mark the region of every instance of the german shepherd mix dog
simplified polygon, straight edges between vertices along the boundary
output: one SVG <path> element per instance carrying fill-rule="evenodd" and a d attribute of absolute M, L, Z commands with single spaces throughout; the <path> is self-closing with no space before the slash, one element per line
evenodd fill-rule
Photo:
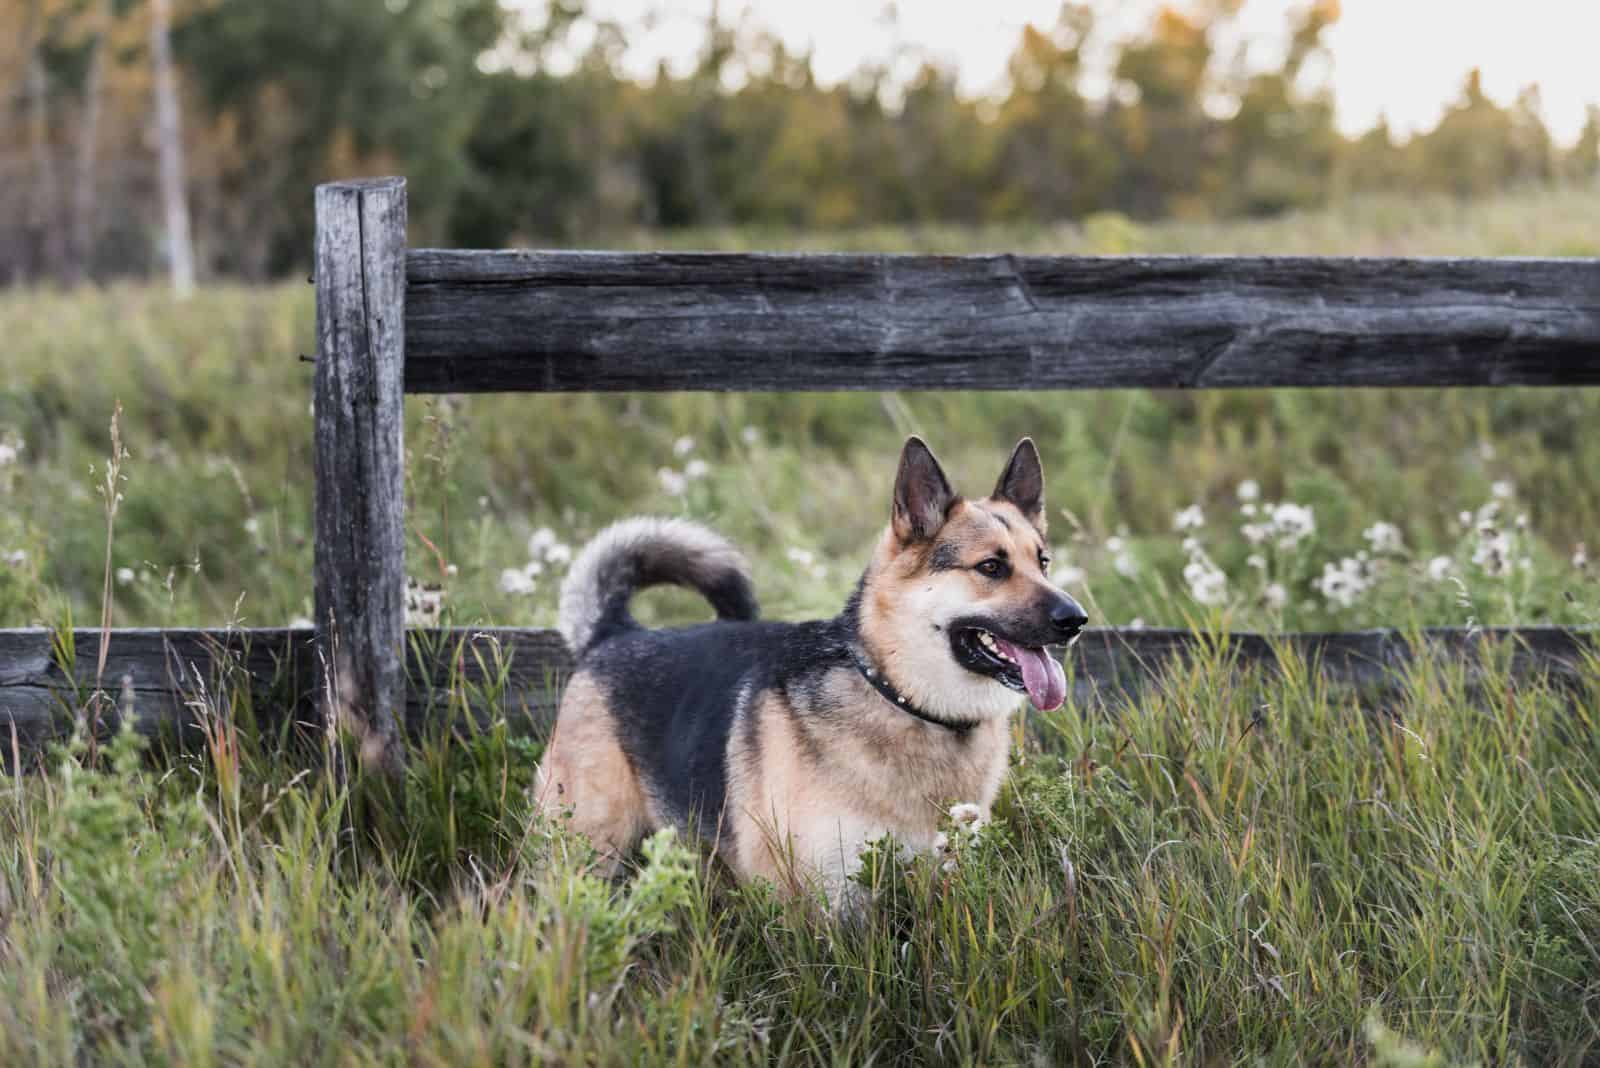
<path fill-rule="evenodd" d="M 1049 581 L 1042 468 L 1032 440 L 1019 442 L 990 497 L 972 502 L 956 495 L 926 443 L 913 436 L 904 446 L 894 487 L 891 518 L 851 598 L 837 618 L 801 623 L 761 622 L 743 557 L 707 528 L 683 520 L 635 518 L 610 526 L 582 549 L 560 592 L 560 628 L 578 659 L 536 787 L 541 813 L 567 814 L 614 868 L 646 833 L 666 825 L 705 835 L 741 880 L 764 877 L 790 892 L 820 887 L 839 907 L 864 844 L 888 832 L 910 849 L 932 850 L 951 801 L 972 804 L 986 817 L 1007 765 L 1010 715 L 1020 692 L 1045 711 L 1062 705 L 1066 683 L 1062 668 L 1045 647 L 1073 640 L 1087 621 L 1081 606 Z M 627 608 L 635 590 L 664 582 L 693 588 L 711 601 L 719 621 L 677 629 L 644 630 Z"/>

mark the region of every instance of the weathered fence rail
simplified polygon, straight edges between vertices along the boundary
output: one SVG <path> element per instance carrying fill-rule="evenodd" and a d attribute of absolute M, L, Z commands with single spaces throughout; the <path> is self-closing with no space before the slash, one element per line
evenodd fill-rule
<path fill-rule="evenodd" d="M 468 635 L 408 636 L 404 626 L 403 401 L 404 392 L 687 390 L 855 390 L 1504 386 L 1600 386 L 1600 260 L 796 255 L 407 250 L 404 179 L 388 178 L 322 185 L 316 195 L 317 356 L 315 382 L 316 641 L 303 632 L 113 631 L 107 687 L 151 723 L 181 720 L 196 708 L 184 686 L 228 665 L 253 693 L 276 679 L 289 690 L 258 710 L 299 716 L 309 700 L 363 720 L 395 751 L 402 730 L 439 711 L 439 685 Z M 45 738 L 62 693 L 84 685 L 51 661 L 43 632 L 0 632 L 0 718 L 31 739 Z M 1262 662 L 1280 648 L 1299 649 L 1341 678 L 1377 684 L 1416 651 L 1392 631 L 1231 638 L 1241 658 Z M 1080 688 L 1117 690 L 1204 639 L 1174 631 L 1091 631 L 1071 653 Z M 1591 633 L 1536 628 L 1515 632 L 1428 631 L 1429 651 L 1469 660 L 1505 639 L 1515 642 L 1517 667 L 1571 677 L 1595 639 Z M 507 704 L 543 717 L 568 663 L 553 632 L 490 631 L 514 665 Z M 78 664 L 94 662 L 100 635 L 80 631 Z"/>
<path fill-rule="evenodd" d="M 326 680 L 310 629 L 113 630 L 101 686 L 105 693 L 101 725 L 111 727 L 129 712 L 147 734 L 197 732 L 208 718 L 249 719 L 256 731 L 318 730 L 317 702 Z M 1552 626 L 1515 629 L 1430 629 L 1411 636 L 1395 630 L 1271 635 L 1236 633 L 1223 636 L 1220 654 L 1241 668 L 1274 669 L 1285 654 L 1373 702 L 1381 702 L 1403 683 L 1406 670 L 1425 656 L 1480 672 L 1489 662 L 1577 688 L 1589 660 L 1600 655 L 1600 635 Z M 499 628 L 410 631 L 404 673 L 411 683 L 399 726 L 417 736 L 447 716 L 460 720 L 505 716 L 514 731 L 536 733 L 551 725 L 560 688 L 571 667 L 570 654 L 554 630 Z M 0 630 L 0 762 L 10 763 L 12 730 L 22 751 L 33 751 L 68 732 L 94 689 L 102 633 L 94 629 L 74 632 L 72 657 L 63 657 L 56 634 L 43 630 Z M 1216 651 L 1219 639 L 1183 630 L 1091 628 L 1065 655 L 1077 705 L 1115 707 L 1185 660 Z"/>
<path fill-rule="evenodd" d="M 1077 257 L 437 251 L 407 253 L 405 389 L 412 392 L 686 390 L 904 390 L 1574 385 L 1600 385 L 1600 260 L 1520 260 L 1233 257 Z"/>

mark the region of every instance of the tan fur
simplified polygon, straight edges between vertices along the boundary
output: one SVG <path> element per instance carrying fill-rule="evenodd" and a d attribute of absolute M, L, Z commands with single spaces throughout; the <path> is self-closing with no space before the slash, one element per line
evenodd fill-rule
<path fill-rule="evenodd" d="M 912 850 L 929 851 L 952 801 L 976 803 L 986 815 L 998 791 L 1006 766 L 1010 740 L 1004 719 L 994 717 L 963 738 L 913 718 L 887 702 L 853 670 L 835 670 L 810 694 L 767 693 L 742 712 L 756 723 L 754 745 L 741 722 L 730 738 L 726 831 L 733 848 L 724 855 L 740 878 L 765 877 L 787 891 L 822 889 L 833 901 L 839 898 L 865 844 L 888 833 Z"/>
<path fill-rule="evenodd" d="M 625 854 L 635 846 L 652 823 L 647 798 L 634 769 L 616 739 L 615 722 L 600 687 L 589 676 L 579 673 L 568 684 L 561 702 L 556 729 L 540 767 L 535 786 L 535 804 L 541 815 L 551 818 L 570 813 L 570 826 L 588 837 L 612 870 L 618 869 Z"/>

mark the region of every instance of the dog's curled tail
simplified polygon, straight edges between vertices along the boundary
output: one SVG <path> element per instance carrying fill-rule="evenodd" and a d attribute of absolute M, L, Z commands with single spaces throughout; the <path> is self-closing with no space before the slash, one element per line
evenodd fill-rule
<path fill-rule="evenodd" d="M 576 557 L 561 587 L 558 626 L 574 655 L 579 657 L 595 642 L 636 624 L 627 609 L 634 592 L 653 585 L 674 584 L 696 590 L 710 602 L 721 620 L 749 620 L 757 617 L 758 607 L 743 556 L 726 539 L 700 524 L 680 519 L 636 517 L 611 524 L 588 542 Z"/>

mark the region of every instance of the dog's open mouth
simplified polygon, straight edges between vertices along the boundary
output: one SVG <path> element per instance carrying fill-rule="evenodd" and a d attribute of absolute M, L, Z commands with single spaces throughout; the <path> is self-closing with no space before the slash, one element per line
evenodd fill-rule
<path fill-rule="evenodd" d="M 953 652 L 958 662 L 967 670 L 993 678 L 1015 691 L 1026 693 L 1035 707 L 1047 711 L 1058 708 L 1064 701 L 1066 684 L 1064 672 L 1059 662 L 1046 649 L 1014 642 L 990 630 L 976 626 L 956 628 L 952 633 Z"/>

